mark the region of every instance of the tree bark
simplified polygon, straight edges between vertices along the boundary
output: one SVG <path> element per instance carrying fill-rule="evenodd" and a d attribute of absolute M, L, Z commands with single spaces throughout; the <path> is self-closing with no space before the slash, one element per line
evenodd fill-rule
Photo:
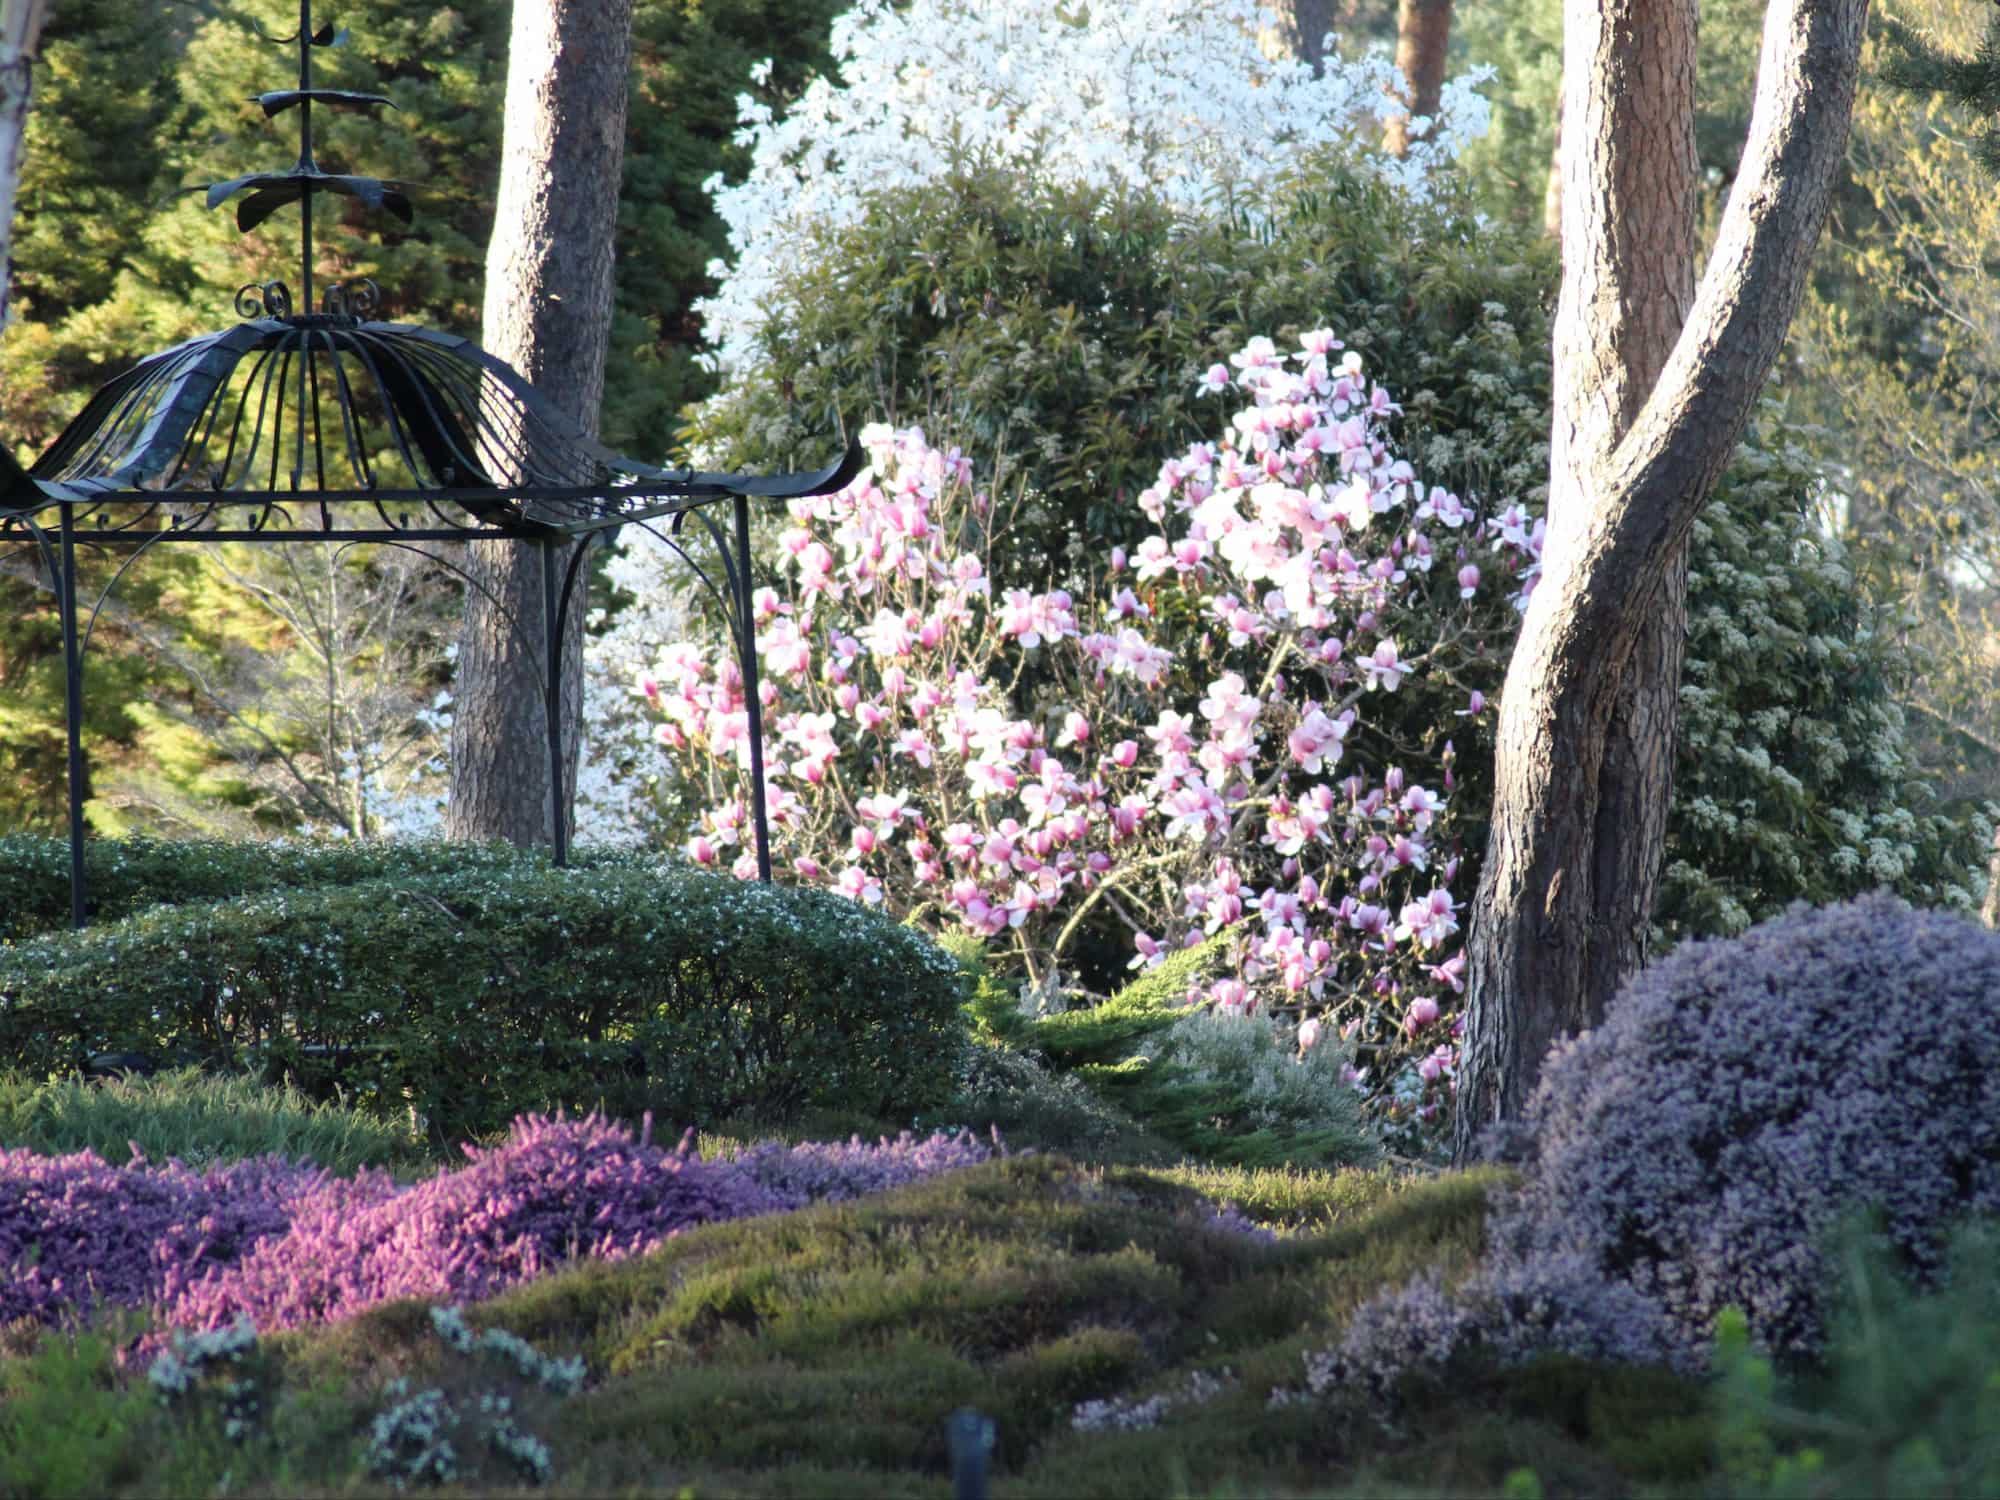
<path fill-rule="evenodd" d="M 1308 64 L 1316 75 L 1324 71 L 1325 37 L 1334 29 L 1336 0 L 1266 0 L 1265 8 L 1269 21 L 1262 39 L 1269 55 L 1291 57 Z"/>
<path fill-rule="evenodd" d="M 505 110 L 506 126 L 484 309 L 484 347 L 519 370 L 541 393 L 594 435 L 598 428 L 612 307 L 614 243 L 624 141 L 633 0 L 515 0 Z M 495 600 L 469 588 L 458 660 L 446 833 L 454 839 L 502 839 L 520 845 L 554 840 L 557 817 L 572 827 L 582 689 L 583 610 L 573 605 L 562 645 L 563 795 L 552 796 L 543 696 L 542 549 L 513 542 L 476 542 L 467 547 L 467 571 Z"/>
<path fill-rule="evenodd" d="M 1696 8 L 1676 0 L 1615 0 L 1565 39 L 1585 53 L 1573 71 L 1590 85 L 1563 115 L 1579 124 L 1562 139 L 1563 156 L 1601 189 L 1604 206 L 1566 200 L 1566 213 L 1605 214 L 1601 229 L 1581 225 L 1566 263 L 1555 325 L 1549 546 L 1571 546 L 1589 513 L 1599 472 L 1636 421 L 1685 324 L 1694 295 L 1699 173 L 1694 124 L 1697 35 Z M 1642 617 L 1608 730 L 1593 840 L 1591 929 L 1584 992 L 1607 999 L 1642 960 L 1664 841 L 1686 623 L 1686 539 L 1667 556 L 1658 603 Z"/>
<path fill-rule="evenodd" d="M 1684 259 L 1692 227 L 1692 145 L 1694 0 L 1571 0 L 1565 19 L 1563 278 L 1557 321 L 1550 515 L 1541 576 L 1508 670 L 1499 719 L 1493 824 L 1468 949 L 1468 1008 L 1454 1145 L 1461 1161 L 1473 1157 L 1488 1123 L 1520 1116 L 1549 1046 L 1562 1034 L 1593 1026 L 1640 956 L 1659 868 L 1675 716 L 1688 535 L 1743 432 L 1799 302 L 1847 138 L 1867 0 L 1772 0 L 1766 19 L 1750 136 L 1706 272 L 1688 308 Z M 1648 352 L 1671 349 L 1650 379 Z"/>
<path fill-rule="evenodd" d="M 1411 141 L 1410 126 L 1412 118 L 1434 119 L 1438 111 L 1444 79 L 1453 0 L 1399 0 L 1395 62 L 1406 86 L 1402 99 L 1407 111 L 1391 115 L 1385 123 L 1383 149 L 1399 157 L 1406 156 Z"/>
<path fill-rule="evenodd" d="M 0 332 L 4 332 L 9 316 L 11 276 L 11 238 L 32 89 L 32 70 L 40 35 L 47 16 L 49 0 L 0 0 Z"/>
<path fill-rule="evenodd" d="M 1558 98 L 1556 129 L 1556 142 L 1552 148 L 1546 177 L 1542 210 L 1542 233 L 1561 247 L 1562 187 L 1561 104 Z"/>

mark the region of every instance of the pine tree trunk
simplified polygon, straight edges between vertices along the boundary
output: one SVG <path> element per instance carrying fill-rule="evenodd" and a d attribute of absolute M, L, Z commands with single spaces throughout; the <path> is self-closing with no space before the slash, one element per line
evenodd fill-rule
<path fill-rule="evenodd" d="M 1323 70 L 1326 35 L 1335 28 L 1335 0 L 1266 0 L 1265 8 L 1270 22 L 1260 39 L 1270 55 L 1294 58 L 1309 64 L 1317 75 Z"/>
<path fill-rule="evenodd" d="M 1399 0 L 1395 63 L 1405 82 L 1403 101 L 1408 112 L 1393 114 L 1385 123 L 1383 149 L 1399 157 L 1406 155 L 1411 141 L 1410 122 L 1412 118 L 1435 119 L 1439 105 L 1444 78 L 1453 0 Z"/>
<path fill-rule="evenodd" d="M 514 0 L 500 183 L 488 259 L 483 343 L 592 434 L 597 431 L 612 309 L 614 244 L 624 141 L 632 0 Z M 522 845 L 553 840 L 557 817 L 572 826 L 582 691 L 583 609 L 572 607 L 562 647 L 563 796 L 552 798 L 543 693 L 542 549 L 514 542 L 478 542 L 467 547 L 466 569 L 518 623 L 519 635 L 478 588 L 468 590 L 458 659 L 447 832 L 452 839 L 503 840 Z"/>
<path fill-rule="evenodd" d="M 1561 108 L 1558 99 L 1556 141 L 1551 151 L 1545 182 L 1542 215 L 1543 233 L 1561 247 L 1562 185 Z"/>
<path fill-rule="evenodd" d="M 1606 194 L 1603 206 L 1569 200 L 1565 212 L 1604 215 L 1601 231 L 1580 224 L 1566 261 L 1555 326 L 1549 546 L 1573 546 L 1589 514 L 1594 480 L 1637 419 L 1684 326 L 1694 296 L 1699 170 L 1694 127 L 1697 15 L 1679 0 L 1616 0 L 1595 12 L 1595 28 L 1571 26 L 1564 43 L 1583 52 L 1564 73 L 1594 80 L 1590 95 L 1564 114 L 1580 127 L 1563 135 L 1561 153 Z M 1591 860 L 1591 931 L 1582 992 L 1606 998 L 1641 964 L 1664 841 L 1686 623 L 1686 541 L 1667 558 L 1657 605 L 1642 618 L 1607 733 Z"/>
<path fill-rule="evenodd" d="M 1981 922 L 1989 929 L 2000 928 L 2000 829 L 1994 834 L 1994 852 L 1989 858 L 1988 875 L 1989 885 L 1981 910 Z"/>
<path fill-rule="evenodd" d="M 4 333 L 9 314 L 11 277 L 11 238 L 32 90 L 32 67 L 48 8 L 48 0 L 0 0 L 0 333 Z"/>
<path fill-rule="evenodd" d="M 1640 958 L 1659 870 L 1675 727 L 1688 539 L 1695 519 L 1732 455 L 1797 307 L 1847 138 L 1867 0 L 1771 0 L 1750 137 L 1707 271 L 1689 307 L 1687 288 L 1692 229 L 1694 0 L 1569 0 L 1565 40 L 1563 278 L 1557 321 L 1550 516 L 1543 568 L 1502 692 L 1492 830 L 1468 946 L 1468 1009 L 1455 1144 L 1461 1161 L 1473 1157 L 1486 1124 L 1520 1115 L 1549 1046 L 1563 1034 L 1592 1026 Z"/>

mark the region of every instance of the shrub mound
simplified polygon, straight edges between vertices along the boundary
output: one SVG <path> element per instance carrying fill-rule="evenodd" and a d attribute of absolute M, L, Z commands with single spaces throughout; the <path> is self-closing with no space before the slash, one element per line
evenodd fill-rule
<path fill-rule="evenodd" d="M 831 893 L 757 886 L 675 865 L 566 870 L 518 867 L 261 894 L 227 902 L 155 908 L 120 922 L 0 948 L 0 1063 L 35 1075 L 74 1070 L 106 1052 L 255 1069 L 324 1095 L 338 1085 L 350 1102 L 386 1118 L 416 1112 L 439 1143 L 490 1134 L 523 1110 L 598 1107 L 633 1117 L 650 1108 L 682 1118 L 721 1118 L 751 1109 L 778 1118 L 811 1104 L 889 1117 L 927 1108 L 946 1097 L 964 1036 L 956 965 L 918 933 Z"/>
<path fill-rule="evenodd" d="M 91 913 L 97 922 L 118 920 L 155 906 L 221 901 L 267 891 L 357 884 L 372 880 L 458 874 L 471 877 L 502 870 L 548 867 L 546 853 L 503 845 L 415 841 L 390 843 L 343 841 L 253 842 L 135 838 L 88 840 L 85 845 L 85 869 Z M 0 939 L 17 941 L 36 934 L 67 930 L 71 921 L 68 841 L 39 834 L 0 835 Z M 584 850 L 572 861 L 582 868 L 628 860 L 619 850 Z"/>
<path fill-rule="evenodd" d="M 843 1143 L 804 1142 L 790 1146 L 771 1142 L 753 1147 L 738 1160 L 754 1181 L 790 1206 L 811 1202 L 845 1201 L 907 1184 L 936 1173 L 978 1163 L 1004 1151 L 996 1127 L 987 1146 L 966 1130 L 953 1135 L 938 1132 L 921 1139 L 906 1130 L 894 1141 L 864 1142 L 858 1135 Z"/>
<path fill-rule="evenodd" d="M 1190 1002 L 1190 994 L 1227 963 L 1227 933 L 1169 956 L 1099 1004 L 1030 1015 L 1009 988 L 990 977 L 977 950 L 962 943 L 956 950 L 969 975 L 971 1009 L 987 1037 L 1088 1088 L 1100 1101 L 1183 1154 L 1218 1164 L 1251 1167 L 1322 1167 L 1365 1163 L 1379 1154 L 1363 1122 L 1361 1098 L 1353 1085 L 1353 1054 L 1331 1036 L 1296 1052 L 1297 1026 L 1257 1013 L 1225 1013 Z M 991 1080 L 1003 1066 L 988 1064 L 983 1073 Z"/>
<path fill-rule="evenodd" d="M 1936 1279 L 1951 1226 L 1969 1213 L 2000 1210 L 2000 937 L 1956 916 L 1917 910 L 1880 893 L 1826 909 L 1796 909 L 1735 939 L 1691 941 L 1639 976 L 1613 1006 L 1603 1026 L 1566 1044 L 1549 1060 L 1518 1137 L 1523 1182 L 1494 1220 L 1498 1251 L 1522 1263 L 1572 1257 L 1656 1301 L 1689 1349 L 1706 1346 L 1724 1306 L 1741 1306 L 1756 1340 L 1785 1355 L 1812 1356 L 1824 1346 L 1826 1247 L 1842 1215 L 1857 1210 L 1879 1214 L 1882 1237 L 1921 1282 Z"/>
<path fill-rule="evenodd" d="M 1399 1288 L 1385 1290 L 1358 1307 L 1339 1345 L 1305 1355 L 1306 1393 L 1313 1398 L 1356 1397 L 1379 1412 L 1394 1412 L 1408 1380 L 1446 1382 L 1455 1360 L 1477 1354 L 1501 1365 L 1521 1364 L 1547 1354 L 1560 1354 L 1601 1364 L 1651 1365 L 1681 1363 L 1659 1308 L 1631 1288 L 1609 1280 L 1575 1256 L 1518 1261 L 1500 1255 L 1449 1290 L 1435 1270 L 1425 1271 Z"/>
<path fill-rule="evenodd" d="M 674 1150 L 653 1144 L 650 1118 L 638 1134 L 594 1115 L 578 1122 L 532 1117 L 517 1121 L 506 1143 L 489 1150 L 467 1145 L 468 1165 L 402 1190 L 380 1172 L 330 1182 L 299 1203 L 287 1229 L 173 1299 L 166 1316 L 177 1326 L 214 1329 L 247 1315 L 263 1331 L 343 1319 L 382 1302 L 407 1298 L 474 1300 L 537 1276 L 574 1257 L 619 1260 L 641 1254 L 694 1225 L 798 1207 L 734 1165 L 706 1162 L 692 1153 L 692 1133 Z"/>
<path fill-rule="evenodd" d="M 574 1120 L 527 1117 L 516 1121 L 505 1143 L 487 1150 L 467 1145 L 468 1165 L 405 1187 L 373 1168 L 346 1179 L 275 1157 L 194 1171 L 176 1162 L 157 1167 L 138 1157 L 116 1168 L 89 1151 L 52 1159 L 24 1150 L 0 1152 L 0 1326 L 21 1318 L 52 1324 L 98 1303 L 155 1309 L 164 1327 L 218 1329 L 245 1315 L 266 1331 L 346 1318 L 384 1301 L 407 1297 L 459 1300 L 485 1297 L 577 1257 L 617 1260 L 639 1255 L 700 1224 L 850 1198 L 1003 1155 L 1002 1147 L 965 1134 L 839 1145 L 759 1146 L 733 1160 L 704 1160 L 692 1152 L 692 1131 L 673 1149 L 652 1142 L 650 1119 L 638 1132 L 596 1115 Z"/>

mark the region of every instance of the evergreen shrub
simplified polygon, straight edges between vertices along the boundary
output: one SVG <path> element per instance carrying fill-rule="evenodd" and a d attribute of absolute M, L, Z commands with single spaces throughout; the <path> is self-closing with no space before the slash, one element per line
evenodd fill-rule
<path fill-rule="evenodd" d="M 1684 1348 L 1705 1349 L 1723 1307 L 1740 1306 L 1755 1340 L 1783 1356 L 1813 1356 L 1823 1347 L 1829 1273 L 1825 1245 L 1847 1212 L 1878 1210 L 1884 1241 L 1921 1281 L 1942 1270 L 1947 1231 L 1963 1215 L 2000 1209 L 2000 936 L 1954 915 L 1916 910 L 1883 893 L 1821 910 L 1798 909 L 1732 940 L 1690 941 L 1640 975 L 1616 1000 L 1601 1028 L 1565 1043 L 1548 1061 L 1517 1138 L 1524 1176 L 1517 1194 L 1497 1213 L 1493 1234 L 1502 1256 L 1525 1264 L 1552 1259 L 1581 1262 L 1659 1303 Z"/>
<path fill-rule="evenodd" d="M 1155 527 L 1130 502 L 1157 479 L 1161 462 L 1210 437 L 1211 410 L 1196 386 L 1203 370 L 1261 334 L 1285 343 L 1307 328 L 1333 327 L 1405 406 L 1397 447 L 1429 481 L 1480 497 L 1526 497 L 1546 482 L 1548 247 L 1532 237 L 1484 233 L 1470 204 L 1443 191 L 1430 203 L 1413 202 L 1337 152 L 1315 152 L 1292 180 L 1225 213 L 1190 215 L 1153 192 L 1057 184 L 975 161 L 956 160 L 934 183 L 875 194 L 860 222 L 830 228 L 766 312 L 759 377 L 731 384 L 695 412 L 690 437 L 721 461 L 779 467 L 839 444 L 846 429 L 873 417 L 963 445 L 985 489 L 1001 474 L 1025 476 L 1033 501 L 1012 527 L 993 585 L 1047 588 L 1097 574 L 1111 545 L 1134 546 Z"/>
<path fill-rule="evenodd" d="M 1371 1160 L 1377 1151 L 1363 1124 L 1350 1051 L 1331 1038 L 1294 1054 L 1295 1026 L 1257 1013 L 1231 1015 L 1189 1001 L 1227 958 L 1227 933 L 1172 954 L 1100 1003 L 1037 1013 L 1032 989 L 1016 997 L 986 974 L 975 946 L 960 944 L 960 961 L 972 976 L 969 1006 L 992 1049 L 1004 1048 L 1024 1063 L 1022 1086 L 1050 1096 L 1063 1084 L 1081 1084 L 1115 1115 L 1136 1122 L 1161 1144 L 1202 1161 L 1245 1167 L 1353 1165 Z M 1005 1065 L 990 1061 L 975 1071 L 990 1084 Z M 1118 1132 L 1099 1126 L 1114 1141 Z"/>
<path fill-rule="evenodd" d="M 523 1110 L 594 1106 L 692 1121 L 751 1110 L 779 1119 L 808 1106 L 856 1109 L 878 1117 L 929 1109 L 947 1096 L 964 1041 L 957 966 L 919 934 L 830 893 L 758 886 L 671 865 L 560 870 L 497 862 L 489 868 L 320 888 L 275 889 L 227 901 L 160 907 L 76 933 L 47 934 L 0 950 L 0 1063 L 35 1075 L 75 1070 L 103 1051 L 262 1071 L 390 1118 L 414 1111 L 436 1142 L 488 1134 Z"/>
<path fill-rule="evenodd" d="M 1841 1274 L 1822 1367 L 1781 1382 L 1772 1362 L 1753 1347 L 1741 1312 L 1727 1308 L 1719 1319 L 1715 1366 L 1716 1459 L 1731 1495 L 1810 1500 L 1862 1494 L 1902 1500 L 2000 1493 L 2000 1231 L 1991 1220 L 1965 1224 L 1952 1238 L 1942 1287 L 1928 1292 L 1913 1288 L 1869 1237 L 1865 1221 L 1850 1222 L 1835 1242 Z"/>
<path fill-rule="evenodd" d="M 321 841 L 271 842 L 135 837 L 87 840 L 84 847 L 87 890 L 93 921 L 117 920 L 156 905 L 222 901 L 265 891 L 355 884 L 370 880 L 456 874 L 475 877 L 484 872 L 521 868 L 547 868 L 546 852 L 493 843 Z M 17 940 L 40 933 L 67 930 L 70 924 L 69 849 L 66 839 L 36 834 L 0 834 L 0 940 Z M 581 851 L 575 862 L 584 866 L 619 860 L 616 853 Z"/>
<path fill-rule="evenodd" d="M 107 1160 L 118 1160 L 134 1149 L 152 1161 L 176 1160 L 197 1167 L 274 1155 L 310 1162 L 334 1172 L 349 1173 L 368 1166 L 400 1170 L 422 1168 L 434 1159 L 406 1118 L 385 1120 L 329 1101 L 312 1101 L 295 1089 L 266 1087 L 246 1076 L 218 1076 L 187 1067 L 149 1076 L 31 1079 L 16 1073 L 0 1073 L 0 1148 L 23 1148 L 52 1157 L 90 1150 Z"/>

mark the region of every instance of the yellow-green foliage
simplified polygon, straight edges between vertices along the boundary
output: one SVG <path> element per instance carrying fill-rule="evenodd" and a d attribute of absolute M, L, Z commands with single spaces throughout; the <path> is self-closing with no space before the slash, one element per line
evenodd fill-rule
<path fill-rule="evenodd" d="M 0 1149 L 26 1148 L 50 1157 L 88 1150 L 113 1163 L 124 1163 L 133 1147 L 155 1164 L 177 1158 L 193 1167 L 269 1155 L 309 1161 L 344 1175 L 366 1166 L 412 1170 L 431 1160 L 426 1141 L 408 1120 L 384 1120 L 332 1102 L 314 1101 L 290 1087 L 262 1085 L 248 1077 L 217 1077 L 186 1068 L 147 1078 L 90 1080 L 74 1077 L 40 1081 L 0 1072 Z"/>

